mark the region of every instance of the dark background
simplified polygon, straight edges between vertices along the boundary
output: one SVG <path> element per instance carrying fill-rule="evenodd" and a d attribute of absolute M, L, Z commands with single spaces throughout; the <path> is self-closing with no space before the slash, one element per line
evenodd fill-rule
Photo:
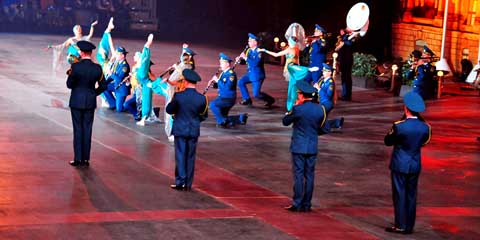
<path fill-rule="evenodd" d="M 242 48 L 245 44 L 248 32 L 256 33 L 267 32 L 275 36 L 279 36 L 281 41 L 285 41 L 284 36 L 285 31 L 291 23 L 297 22 L 303 25 L 307 35 L 313 34 L 314 24 L 318 23 L 326 29 L 333 36 L 332 41 L 336 41 L 339 30 L 346 27 L 346 16 L 350 8 L 359 1 L 345 0 L 328 1 L 324 0 L 313 1 L 301 0 L 294 1 L 280 0 L 246 0 L 236 1 L 214 0 L 201 1 L 195 0 L 181 0 L 177 1 L 165 0 L 160 0 L 157 4 L 159 16 L 159 31 L 162 37 L 170 40 L 174 40 L 203 43 L 213 43 L 225 46 Z M 391 27 L 395 1 L 384 0 L 363 1 L 370 6 L 370 22 L 368 34 L 355 44 L 355 51 L 371 53 L 381 60 L 391 58 Z"/>
<path fill-rule="evenodd" d="M 294 1 L 281 0 L 157 0 L 158 30 L 158 39 L 203 44 L 213 44 L 234 49 L 243 49 L 247 39 L 247 33 L 251 32 L 256 34 L 265 33 L 264 42 L 264 47 L 271 48 L 273 44 L 273 37 L 278 36 L 281 41 L 285 41 L 284 34 L 289 25 L 294 22 L 300 23 L 305 28 L 307 36 L 313 34 L 314 24 L 318 23 L 330 33 L 329 44 L 329 50 L 333 50 L 339 30 L 346 27 L 346 16 L 349 10 L 359 0 L 319 0 L 315 1 L 299 0 Z M 80 7 L 76 6 L 76 1 L 70 0 L 54 1 L 47 9 L 39 10 L 40 0 L 0 0 L 1 5 L 5 5 L 9 2 L 23 3 L 18 11 L 7 13 L 0 11 L 0 32 L 28 32 L 62 34 L 72 36 L 72 28 L 74 24 L 81 24 L 87 33 L 92 21 L 98 18 L 99 22 L 95 36 L 100 37 L 110 17 L 114 15 L 116 26 L 116 37 L 139 38 L 144 39 L 147 33 L 129 30 L 129 22 L 134 21 L 128 18 L 128 12 L 134 7 L 125 0 L 107 0 L 115 6 L 115 11 L 102 10 L 94 5 L 101 0 L 82 0 L 88 7 L 84 6 Z M 364 0 L 370 6 L 370 23 L 367 35 L 359 40 L 354 46 L 354 51 L 374 54 L 380 60 L 389 60 L 391 56 L 391 26 L 395 10 L 400 1 L 382 0 Z"/>

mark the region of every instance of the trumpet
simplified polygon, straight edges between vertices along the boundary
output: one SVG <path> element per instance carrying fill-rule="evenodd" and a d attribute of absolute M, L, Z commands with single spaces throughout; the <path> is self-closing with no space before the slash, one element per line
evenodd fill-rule
<path fill-rule="evenodd" d="M 307 44 L 310 44 L 314 41 L 316 41 L 322 38 L 323 37 L 319 36 L 311 35 L 312 36 L 307 36 L 305 40 Z"/>

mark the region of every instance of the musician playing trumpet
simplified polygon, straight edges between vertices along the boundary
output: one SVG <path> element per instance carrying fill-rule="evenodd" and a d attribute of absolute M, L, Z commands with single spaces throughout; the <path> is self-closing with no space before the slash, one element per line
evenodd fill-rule
<path fill-rule="evenodd" d="M 246 124 L 248 116 L 246 113 L 238 115 L 232 116 L 228 116 L 230 109 L 235 105 L 236 97 L 237 76 L 232 67 L 232 62 L 233 60 L 223 53 L 219 53 L 219 60 L 220 70 L 219 74 L 213 76 L 211 80 L 208 82 L 208 86 L 213 85 L 215 89 L 215 82 L 218 89 L 218 97 L 213 100 L 209 105 L 210 108 L 216 118 L 217 126 L 223 128 L 232 127 L 237 124 Z"/>
<path fill-rule="evenodd" d="M 316 24 L 313 36 L 307 38 L 307 44 L 304 50 L 308 52 L 309 56 L 309 68 L 316 67 L 322 69 L 324 63 L 326 58 L 327 49 L 326 48 L 326 41 L 324 35 L 326 32 L 324 28 L 317 24 Z M 314 84 L 318 82 L 321 76 L 320 71 L 316 71 L 312 72 L 309 72 L 305 79 L 308 82 Z"/>
<path fill-rule="evenodd" d="M 407 73 L 408 77 L 415 76 L 413 83 L 413 91 L 420 95 L 424 100 L 433 97 L 434 93 L 435 85 L 433 81 L 435 71 L 434 67 L 430 64 L 430 60 L 434 54 L 426 45 L 423 48 L 423 54 L 419 57 L 415 55 L 415 60 L 412 65 L 410 71 Z"/>

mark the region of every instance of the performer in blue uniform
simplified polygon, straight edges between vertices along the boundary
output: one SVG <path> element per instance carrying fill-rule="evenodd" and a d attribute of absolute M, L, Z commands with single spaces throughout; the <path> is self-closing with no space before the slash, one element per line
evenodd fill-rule
<path fill-rule="evenodd" d="M 71 89 L 71 94 L 69 104 L 71 111 L 74 138 L 73 142 L 74 150 L 74 160 L 69 163 L 73 166 L 89 165 L 91 144 L 92 128 L 94 118 L 94 114 L 96 106 L 96 96 L 100 94 L 106 87 L 108 83 L 104 79 L 101 66 L 91 61 L 92 50 L 96 48 L 93 44 L 87 41 L 80 41 L 76 43 L 80 50 L 81 61 L 73 64 L 68 72 L 67 87 Z M 98 88 L 94 87 L 98 82 Z"/>
<path fill-rule="evenodd" d="M 252 101 L 249 94 L 246 84 L 252 84 L 253 97 L 265 101 L 265 106 L 269 107 L 272 106 L 275 101 L 275 99 L 269 95 L 261 91 L 261 88 L 265 78 L 264 61 L 262 54 L 258 50 L 258 39 L 253 33 L 249 33 L 248 45 L 249 47 L 246 52 L 242 52 L 242 53 L 236 60 L 238 63 L 239 59 L 245 59 L 247 63 L 247 73 L 239 80 L 238 84 L 242 96 L 242 100 L 239 104 L 246 105 L 252 105 Z"/>
<path fill-rule="evenodd" d="M 316 24 L 315 26 L 314 37 L 312 41 L 303 51 L 308 51 L 310 63 L 308 68 L 317 67 L 322 70 L 322 64 L 325 63 L 327 51 L 326 46 L 326 41 L 324 35 L 326 32 L 324 28 Z M 318 82 L 321 76 L 319 71 L 315 71 L 313 72 L 309 72 L 305 79 L 308 82 L 314 84 Z"/>
<path fill-rule="evenodd" d="M 232 116 L 228 116 L 229 111 L 235 104 L 236 98 L 236 94 L 237 78 L 236 74 L 232 68 L 231 64 L 233 60 L 223 53 L 219 53 L 220 70 L 222 71 L 219 76 L 215 75 L 207 84 L 209 86 L 215 83 L 218 89 L 218 97 L 211 102 L 209 106 L 215 117 L 217 122 L 217 125 L 224 128 L 238 124 L 246 124 L 247 119 L 248 115 L 246 113 L 238 115 Z"/>
<path fill-rule="evenodd" d="M 394 146 L 390 164 L 392 187 L 392 193 L 395 216 L 395 225 L 385 229 L 389 232 L 407 234 L 412 233 L 415 223 L 416 211 L 417 186 L 421 168 L 421 147 L 425 146 L 430 140 L 431 136 L 431 127 L 423 119 L 419 114 L 425 110 L 425 105 L 423 100 L 420 95 L 412 91 L 408 93 L 404 96 L 404 115 L 403 119 L 394 123 L 389 133 L 385 136 L 384 141 L 387 146 Z"/>
<path fill-rule="evenodd" d="M 197 142 L 200 135 L 200 123 L 208 117 L 208 101 L 207 97 L 197 92 L 195 88 L 197 83 L 201 80 L 200 76 L 194 71 L 190 69 L 186 69 L 181 73 L 185 80 L 185 90 L 175 93 L 171 101 L 166 107 L 166 112 L 174 116 L 172 132 L 174 136 L 175 154 L 175 160 L 176 164 L 175 173 L 175 183 L 170 187 L 177 190 L 190 190 L 193 183 Z"/>
<path fill-rule="evenodd" d="M 124 104 L 127 96 L 130 94 L 130 90 L 131 86 L 126 84 L 127 82 L 123 80 L 129 75 L 130 71 L 130 67 L 126 59 L 127 52 L 124 47 L 118 47 L 116 50 L 116 54 L 114 63 L 110 73 L 108 78 L 114 79 L 111 85 L 110 83 L 107 90 L 103 93 L 112 110 L 114 105 L 117 112 L 123 112 L 124 108 Z M 113 92 L 116 92 L 114 97 Z"/>
<path fill-rule="evenodd" d="M 323 133 L 322 128 L 326 119 L 326 113 L 324 107 L 312 101 L 312 97 L 317 90 L 305 81 L 301 80 L 296 83 L 299 90 L 298 99 L 292 110 L 284 117 L 282 122 L 285 127 L 293 123 L 293 131 L 291 141 L 290 150 L 292 154 L 292 166 L 294 177 L 294 194 L 292 200 L 292 204 L 284 209 L 291 211 L 311 211 L 311 201 L 313 193 L 314 183 L 315 165 L 317 157 L 318 139 L 318 135 Z"/>
<path fill-rule="evenodd" d="M 435 70 L 430 63 L 430 59 L 435 54 L 426 46 L 424 46 L 424 50 L 421 56 L 412 66 L 408 74 L 408 78 L 415 74 L 415 77 L 413 83 L 413 91 L 420 95 L 424 99 L 428 99 L 433 97 L 435 87 L 433 81 Z"/>
<path fill-rule="evenodd" d="M 319 87 L 318 88 L 319 101 L 325 108 L 328 119 L 328 114 L 333 110 L 334 106 L 335 83 L 332 77 L 332 72 L 333 68 L 330 65 L 323 63 L 323 72 L 322 70 L 323 77 L 318 84 L 315 85 Z M 344 117 L 328 120 L 327 120 L 324 126 L 324 132 L 330 132 L 332 128 L 342 128 L 344 120 Z"/>

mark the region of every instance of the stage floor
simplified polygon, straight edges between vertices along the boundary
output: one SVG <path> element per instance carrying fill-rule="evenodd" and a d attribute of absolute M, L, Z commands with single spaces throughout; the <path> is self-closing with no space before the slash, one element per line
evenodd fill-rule
<path fill-rule="evenodd" d="M 65 85 L 64 68 L 54 77 L 51 71 L 52 53 L 42 49 L 49 44 L 63 42 L 65 37 L 40 35 L 1 34 L 0 39 L 0 115 L 0 239 L 296 239 L 476 239 L 480 234 L 480 142 L 475 139 L 480 136 L 480 99 L 474 91 L 444 95 L 441 100 L 427 101 L 427 111 L 424 116 L 434 129 L 430 144 L 423 149 L 423 169 L 420 177 L 416 227 L 413 236 L 392 235 L 383 230 L 393 222 L 389 161 L 391 148 L 383 145 L 383 138 L 393 123 L 402 116 L 402 100 L 382 90 L 354 88 L 353 102 L 339 102 L 331 117 L 345 116 L 345 124 L 342 130 L 320 137 L 312 213 L 289 213 L 282 206 L 289 205 L 292 192 L 291 156 L 289 150 L 291 128 L 282 126 L 287 83 L 282 78 L 282 66 L 266 65 L 267 77 L 263 89 L 278 99 L 273 109 L 264 109 L 263 103 L 255 102 L 253 107 L 235 106 L 231 112 L 248 112 L 250 116 L 247 125 L 231 129 L 216 129 L 213 113 L 201 127 L 193 192 L 180 192 L 169 189 L 174 173 L 174 152 L 165 135 L 162 122 L 139 128 L 129 114 L 113 112 L 104 108 L 97 108 L 94 126 L 91 166 L 87 168 L 73 168 L 68 163 L 73 157 L 71 120 L 68 105 L 69 92 Z M 199 85 L 200 92 L 217 69 L 219 51 L 235 56 L 244 46 L 234 46 L 230 49 L 190 45 L 196 52 L 197 69 L 203 78 Z M 153 72 L 158 74 L 178 60 L 181 43 L 161 42 L 161 36 L 157 36 L 152 47 Z M 114 43 L 123 45 L 132 53 L 141 49 L 145 41 L 116 39 Z M 163 100 L 155 95 L 155 106 L 163 108 Z M 243 75 L 245 66 L 239 66 L 236 73 Z M 207 94 L 212 100 L 216 92 L 212 90 Z"/>

